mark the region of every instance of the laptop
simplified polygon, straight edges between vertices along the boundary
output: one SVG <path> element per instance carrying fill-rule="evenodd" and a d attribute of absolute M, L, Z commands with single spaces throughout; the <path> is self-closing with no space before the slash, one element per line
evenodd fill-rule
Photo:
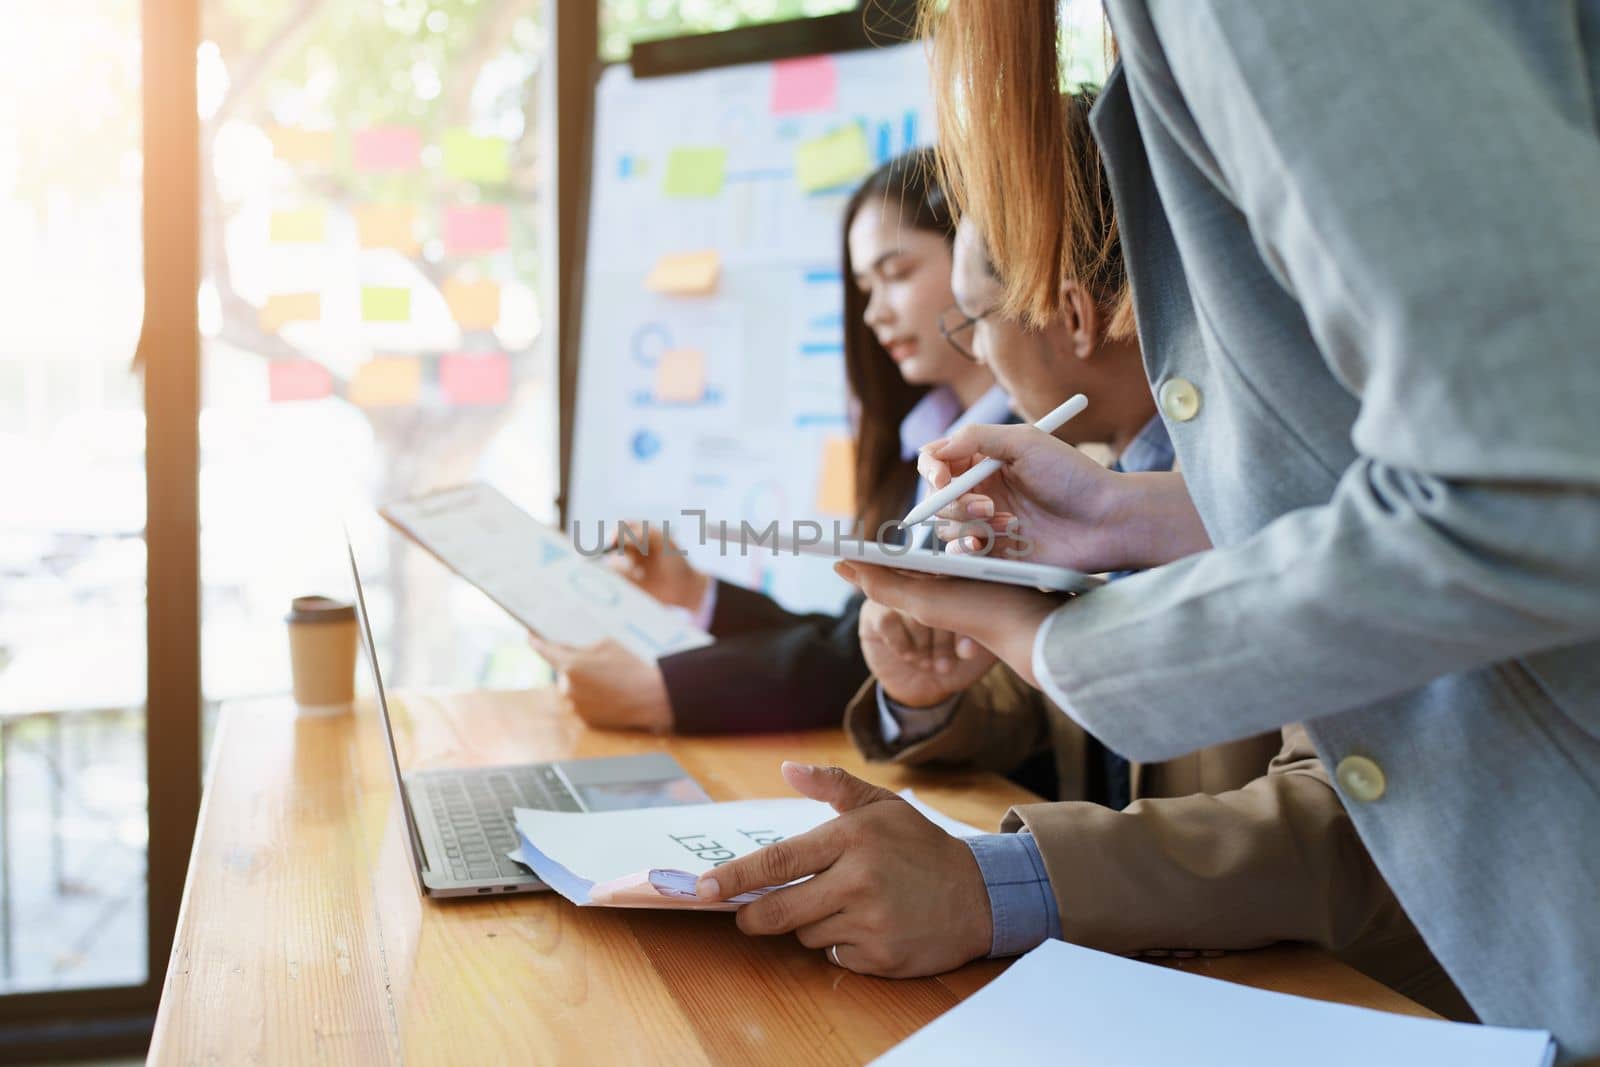
<path fill-rule="evenodd" d="M 390 769 L 407 826 L 407 842 L 419 891 L 427 897 L 455 897 L 545 891 L 548 886 L 505 854 L 518 846 L 512 808 L 523 807 L 575 812 L 707 803 L 711 799 L 669 754 L 657 753 L 515 765 L 401 772 L 389 710 L 354 551 L 346 536 L 362 641 L 373 678 Z"/>

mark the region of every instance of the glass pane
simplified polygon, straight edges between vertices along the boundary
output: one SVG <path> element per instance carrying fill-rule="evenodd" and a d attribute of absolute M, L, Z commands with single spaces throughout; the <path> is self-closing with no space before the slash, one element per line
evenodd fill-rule
<path fill-rule="evenodd" d="M 544 669 L 510 618 L 419 550 L 410 549 L 375 516 L 378 505 L 427 488 L 484 478 L 542 518 L 553 519 L 555 487 L 554 361 L 543 327 L 542 224 L 549 169 L 541 154 L 547 36 L 534 0 L 331 1 L 312 10 L 257 0 L 207 0 L 198 65 L 204 173 L 204 274 L 199 307 L 205 363 L 200 472 L 205 684 L 208 703 L 285 693 L 291 684 L 283 616 L 297 594 L 352 595 L 339 521 L 350 521 L 389 683 L 520 686 L 544 680 Z"/>
<path fill-rule="evenodd" d="M 686 0 L 601 0 L 600 47 L 602 58 L 609 60 L 626 60 L 633 42 L 725 30 L 747 25 L 826 15 L 856 8 L 858 0 Z"/>
<path fill-rule="evenodd" d="M 142 983 L 146 977 L 145 598 L 143 403 L 131 362 L 142 314 L 139 0 L 61 0 L 26 13 L 10 5 L 0 36 L 0 170 L 0 305 L 0 639 L 0 993 Z"/>

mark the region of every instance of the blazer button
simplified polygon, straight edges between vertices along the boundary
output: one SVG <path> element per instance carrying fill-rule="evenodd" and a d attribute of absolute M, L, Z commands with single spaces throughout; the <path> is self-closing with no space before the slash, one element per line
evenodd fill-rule
<path fill-rule="evenodd" d="M 1381 798 L 1386 790 L 1386 778 L 1380 766 L 1370 758 L 1358 755 L 1351 755 L 1340 760 L 1335 769 L 1335 778 L 1347 795 L 1359 802 L 1372 802 Z"/>
<path fill-rule="evenodd" d="M 1201 405 L 1201 398 L 1199 390 L 1192 382 L 1180 377 L 1171 377 L 1162 383 L 1158 392 L 1158 403 L 1163 413 L 1169 418 L 1178 422 L 1186 422 L 1194 418 L 1199 412 Z"/>

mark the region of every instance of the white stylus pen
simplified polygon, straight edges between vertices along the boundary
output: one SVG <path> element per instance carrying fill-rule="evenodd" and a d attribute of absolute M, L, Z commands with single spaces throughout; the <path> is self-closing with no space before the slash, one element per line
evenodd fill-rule
<path fill-rule="evenodd" d="M 926 520 L 993 474 L 1003 466 L 1001 459 L 986 458 L 964 473 L 954 478 L 946 487 L 931 494 L 920 504 L 913 508 L 899 523 L 900 528 L 908 529 Z M 1047 433 L 1052 433 L 1086 408 L 1088 402 L 1084 394 L 1075 394 L 1032 425 Z"/>

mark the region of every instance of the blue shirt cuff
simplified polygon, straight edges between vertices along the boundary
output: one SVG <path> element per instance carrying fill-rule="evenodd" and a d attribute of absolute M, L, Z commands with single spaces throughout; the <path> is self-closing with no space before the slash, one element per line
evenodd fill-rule
<path fill-rule="evenodd" d="M 1022 954 L 1046 940 L 1062 938 L 1060 916 L 1038 846 L 1030 833 L 1020 833 L 978 835 L 964 839 L 973 852 L 988 893 L 993 930 L 990 957 L 1007 957 Z"/>
<path fill-rule="evenodd" d="M 875 686 L 880 723 L 880 733 L 885 744 L 894 747 L 904 747 L 925 739 L 939 732 L 946 725 L 961 695 L 956 693 L 935 705 L 924 708 L 914 708 L 902 705 L 888 697 L 881 683 Z"/>

